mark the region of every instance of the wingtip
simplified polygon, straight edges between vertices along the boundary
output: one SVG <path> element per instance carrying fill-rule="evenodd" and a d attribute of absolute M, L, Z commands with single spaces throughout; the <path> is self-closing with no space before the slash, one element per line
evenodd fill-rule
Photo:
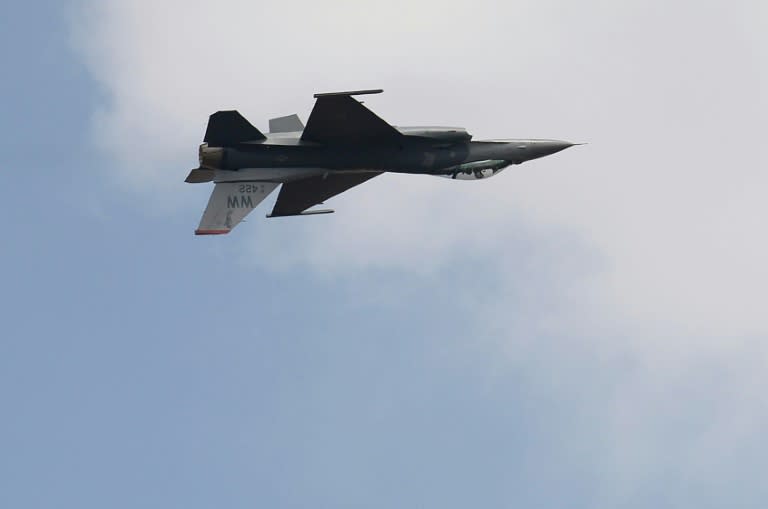
<path fill-rule="evenodd" d="M 227 234 L 232 230 L 228 229 L 198 229 L 196 230 L 195 231 L 195 235 L 220 235 Z"/>
<path fill-rule="evenodd" d="M 372 89 L 368 90 L 358 90 L 350 91 L 334 92 L 318 93 L 314 94 L 314 98 L 317 98 L 331 96 L 348 96 L 357 95 L 378 94 L 383 93 L 383 89 Z"/>

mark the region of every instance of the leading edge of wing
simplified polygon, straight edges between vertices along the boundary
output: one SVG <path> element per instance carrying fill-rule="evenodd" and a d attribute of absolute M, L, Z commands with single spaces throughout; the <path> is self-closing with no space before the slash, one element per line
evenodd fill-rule
<path fill-rule="evenodd" d="M 358 91 L 315 94 L 316 102 L 301 137 L 302 140 L 327 144 L 345 144 L 365 142 L 375 143 L 380 142 L 385 143 L 399 140 L 402 136 L 399 131 L 368 109 L 361 103 L 352 97 L 354 95 L 380 93 L 380 90 Z"/>

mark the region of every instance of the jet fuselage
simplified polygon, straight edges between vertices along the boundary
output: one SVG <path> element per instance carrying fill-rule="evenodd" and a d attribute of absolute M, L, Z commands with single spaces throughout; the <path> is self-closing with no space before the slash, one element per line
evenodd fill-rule
<path fill-rule="evenodd" d="M 235 110 L 220 110 L 210 116 L 199 154 L 200 166 L 191 170 L 185 181 L 191 183 L 215 182 L 214 189 L 195 233 L 199 235 L 227 234 L 279 185 L 280 191 L 269 217 L 279 217 L 324 214 L 333 211 L 312 208 L 331 198 L 386 172 L 433 175 L 458 180 L 479 180 L 494 176 L 508 166 L 556 153 L 574 144 L 565 141 L 532 139 L 474 141 L 466 129 L 453 127 L 395 127 L 381 119 L 352 96 L 381 93 L 380 89 L 315 94 L 316 102 L 305 126 L 296 114 L 269 119 L 269 134 L 262 133 Z"/>
<path fill-rule="evenodd" d="M 422 128 L 424 134 L 429 129 L 429 137 L 414 135 L 405 135 L 397 143 L 357 142 L 353 144 L 322 145 L 300 140 L 301 133 L 281 133 L 277 136 L 267 135 L 266 139 L 255 142 L 241 143 L 233 147 L 208 147 L 206 143 L 200 146 L 200 166 L 222 170 L 231 170 L 269 168 L 326 168 L 330 170 L 371 170 L 433 175 L 450 174 L 456 166 L 468 163 L 493 160 L 504 161 L 508 164 L 519 164 L 525 161 L 545 156 L 570 147 L 572 143 L 554 140 L 536 140 L 530 139 L 474 141 L 451 139 L 449 133 L 464 132 L 453 128 Z M 404 132 L 414 131 L 419 128 L 402 128 Z"/>

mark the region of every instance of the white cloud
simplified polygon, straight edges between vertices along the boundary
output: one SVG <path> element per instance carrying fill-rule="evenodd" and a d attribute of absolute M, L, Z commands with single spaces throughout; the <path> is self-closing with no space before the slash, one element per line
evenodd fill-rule
<path fill-rule="evenodd" d="M 261 128 L 269 117 L 297 112 L 306 119 L 316 91 L 383 87 L 386 94 L 365 100 L 382 117 L 400 125 L 437 124 L 464 125 L 477 137 L 549 137 L 591 142 L 553 157 L 516 167 L 489 181 L 477 183 L 388 175 L 334 200 L 335 216 L 263 222 L 259 212 L 229 240 L 239 250 L 249 243 L 248 256 L 274 268 L 305 266 L 319 273 L 341 274 L 375 268 L 427 275 L 460 261 L 495 260 L 500 284 L 481 319 L 488 319 L 488 333 L 513 338 L 507 345 L 513 358 L 525 342 L 509 322 L 507 293 L 519 288 L 520 270 L 514 252 L 527 242 L 543 260 L 544 290 L 540 309 L 525 319 L 525 329 L 566 339 L 575 330 L 606 356 L 631 359 L 643 366 L 638 379 L 623 377 L 608 428 L 621 435 L 669 414 L 663 389 L 647 383 L 658 374 L 675 397 L 691 393 L 674 374 L 693 363 L 700 378 L 707 363 L 751 354 L 765 358 L 760 339 L 768 336 L 768 239 L 765 233 L 767 175 L 763 141 L 766 118 L 766 9 L 755 2 L 609 2 L 379 2 L 196 2 L 135 0 L 131 2 L 82 2 L 74 30 L 90 70 L 109 94 L 109 102 L 94 117 L 95 140 L 115 158 L 115 176 L 143 192 L 186 196 L 180 182 L 193 164 L 209 112 L 236 107 Z M 727 406 L 734 419 L 767 421 L 745 403 Z M 699 436 L 724 435 L 732 425 L 729 418 L 719 420 Z M 552 353 L 545 345 L 526 344 L 525 360 Z M 758 367 L 751 364 L 745 374 L 727 372 L 730 384 L 751 379 Z M 659 373 L 647 371 L 653 362 L 661 366 Z M 637 450 L 639 456 L 664 452 Z"/>

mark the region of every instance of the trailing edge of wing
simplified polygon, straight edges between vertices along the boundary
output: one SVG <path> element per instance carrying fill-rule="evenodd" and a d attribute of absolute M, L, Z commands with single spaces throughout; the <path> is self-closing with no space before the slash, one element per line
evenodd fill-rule
<path fill-rule="evenodd" d="M 381 174 L 381 172 L 368 172 L 364 173 L 342 173 L 330 174 L 325 177 L 317 176 L 283 184 L 274 207 L 269 217 L 299 215 L 307 209 Z"/>
<path fill-rule="evenodd" d="M 400 132 L 368 109 L 351 96 L 362 93 L 378 93 L 378 91 L 358 91 L 352 92 L 321 94 L 316 94 L 317 99 L 301 138 L 302 140 L 328 144 L 342 144 L 364 142 L 396 142 L 403 136 Z"/>

